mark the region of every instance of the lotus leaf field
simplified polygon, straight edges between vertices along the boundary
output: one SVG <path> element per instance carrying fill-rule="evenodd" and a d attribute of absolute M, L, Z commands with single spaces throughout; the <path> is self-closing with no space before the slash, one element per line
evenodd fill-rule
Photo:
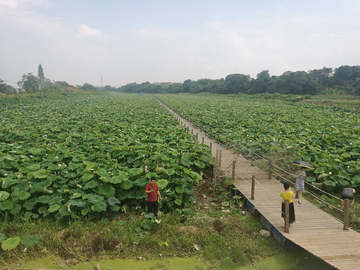
<path fill-rule="evenodd" d="M 356 110 L 350 110 L 324 106 L 308 105 L 297 103 L 287 103 L 276 101 L 242 99 L 235 96 L 213 95 L 181 95 L 177 96 L 165 95 L 156 95 L 159 99 L 181 115 L 205 130 L 209 134 L 220 134 L 219 138 L 224 144 L 227 136 L 231 142 L 238 142 L 266 157 L 275 157 L 284 160 L 289 164 L 295 158 L 310 162 L 316 169 L 308 172 L 309 177 L 305 180 L 312 182 L 319 182 L 328 191 L 338 193 L 342 188 L 350 183 L 356 188 L 360 186 L 360 112 Z"/>
<path fill-rule="evenodd" d="M 193 186 L 200 181 L 212 161 L 209 147 L 196 142 L 194 135 L 188 134 L 169 113 L 150 96 L 103 94 L 71 95 L 58 98 L 20 100 L 0 105 L 0 212 L 2 216 L 19 217 L 26 219 L 33 219 L 49 216 L 57 219 L 86 217 L 91 218 L 98 218 L 112 212 L 136 210 L 144 210 L 146 201 L 145 186 L 151 177 L 155 176 L 163 197 L 162 211 L 170 211 L 181 206 L 189 206 L 191 201 L 195 200 Z"/>

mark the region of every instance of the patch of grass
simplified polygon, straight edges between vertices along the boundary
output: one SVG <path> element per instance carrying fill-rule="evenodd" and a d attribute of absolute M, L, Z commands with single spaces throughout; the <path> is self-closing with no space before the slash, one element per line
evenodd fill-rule
<path fill-rule="evenodd" d="M 283 247 L 273 237 L 265 238 L 258 233 L 262 227 L 261 222 L 252 216 L 224 212 L 213 210 L 196 210 L 192 208 L 187 216 L 180 212 L 175 212 L 167 214 L 158 219 L 158 223 L 154 222 L 154 226 L 149 230 L 142 227 L 142 223 L 147 219 L 143 216 L 132 214 L 125 216 L 119 216 L 115 219 L 106 222 L 102 221 L 77 220 L 73 222 L 63 223 L 45 219 L 24 221 L 18 220 L 1 222 L 0 233 L 4 233 L 6 237 L 23 236 L 31 234 L 40 234 L 41 241 L 25 253 L 21 244 L 12 251 L 0 251 L 4 266 L 19 261 L 23 262 L 51 254 L 60 257 L 65 265 L 71 265 L 89 260 L 96 260 L 100 258 L 133 258 L 142 257 L 148 259 L 158 259 L 160 253 L 162 257 L 187 257 L 201 254 L 208 260 L 221 262 L 226 270 L 257 260 L 261 257 L 273 255 L 283 251 Z M 184 223 L 179 221 L 186 216 Z M 185 227 L 190 230 L 180 230 Z M 200 250 L 195 248 L 196 244 Z"/>

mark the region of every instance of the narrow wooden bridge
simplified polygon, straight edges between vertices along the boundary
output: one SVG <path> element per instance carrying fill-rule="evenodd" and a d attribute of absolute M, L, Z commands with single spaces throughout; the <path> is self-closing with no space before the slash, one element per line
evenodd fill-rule
<path fill-rule="evenodd" d="M 304 199 L 302 200 L 302 204 L 298 204 L 296 199 L 294 200 L 296 220 L 289 233 L 285 233 L 283 226 L 285 221 L 281 217 L 281 200 L 280 193 L 283 189 L 283 185 L 279 181 L 274 178 L 269 179 L 269 173 L 263 171 L 255 165 L 254 167 L 249 160 L 237 155 L 215 141 L 207 137 L 205 133 L 198 129 L 160 102 L 168 110 L 178 119 L 181 125 L 187 128 L 197 135 L 199 141 L 207 145 L 211 146 L 213 156 L 215 156 L 217 151 L 221 151 L 221 168 L 226 169 L 230 167 L 234 160 L 236 161 L 234 186 L 248 199 L 248 205 L 250 209 L 256 209 L 261 215 L 261 220 L 265 227 L 286 247 L 298 245 L 323 260 L 337 269 L 346 270 L 360 269 L 360 234 L 351 229 L 343 230 L 343 224 L 331 216 Z M 251 201 L 251 188 L 252 176 L 256 177 L 256 185 L 254 199 Z"/>

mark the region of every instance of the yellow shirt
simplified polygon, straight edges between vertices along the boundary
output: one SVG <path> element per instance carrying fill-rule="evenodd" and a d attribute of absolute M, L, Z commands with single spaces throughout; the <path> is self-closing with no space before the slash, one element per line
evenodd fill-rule
<path fill-rule="evenodd" d="M 280 195 L 282 198 L 282 202 L 286 203 L 284 202 L 287 200 L 288 200 L 290 204 L 291 203 L 293 202 L 293 195 L 294 195 L 293 191 L 289 192 L 286 192 L 282 191 L 281 193 L 280 191 Z"/>

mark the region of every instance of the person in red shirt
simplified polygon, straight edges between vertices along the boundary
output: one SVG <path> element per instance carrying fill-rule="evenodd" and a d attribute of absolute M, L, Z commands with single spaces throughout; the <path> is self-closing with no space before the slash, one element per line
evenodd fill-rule
<path fill-rule="evenodd" d="M 161 202 L 162 200 L 162 198 L 160 194 L 158 186 L 156 183 L 156 178 L 154 177 L 152 177 L 150 183 L 146 185 L 145 190 L 146 195 L 147 193 L 147 199 L 148 213 L 153 213 L 157 218 L 158 206 L 158 196 Z"/>

